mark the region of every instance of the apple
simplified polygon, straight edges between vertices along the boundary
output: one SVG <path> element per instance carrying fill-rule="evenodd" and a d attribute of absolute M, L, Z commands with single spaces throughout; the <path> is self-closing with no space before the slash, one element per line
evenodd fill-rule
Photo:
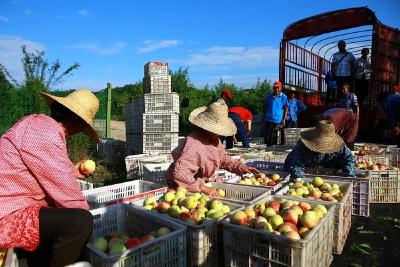
<path fill-rule="evenodd" d="M 263 215 L 264 217 L 268 219 L 268 218 L 272 217 L 272 216 L 277 214 L 276 210 L 271 207 L 267 207 L 264 212 Z"/>
<path fill-rule="evenodd" d="M 196 208 L 196 207 L 198 203 L 198 201 L 195 197 L 191 196 L 186 198 L 185 197 L 184 205 L 186 208 L 190 210 Z"/>
<path fill-rule="evenodd" d="M 159 212 L 163 213 L 167 213 L 170 207 L 170 204 L 166 202 L 162 202 L 158 204 L 158 208 L 157 206 Z"/>
<path fill-rule="evenodd" d="M 283 236 L 296 240 L 300 240 L 301 238 L 299 234 L 296 232 L 294 231 L 290 231 L 288 232 Z"/>
<path fill-rule="evenodd" d="M 221 210 L 222 209 L 223 203 L 220 201 L 215 199 L 211 201 L 210 205 L 211 209 Z"/>
<path fill-rule="evenodd" d="M 129 238 L 130 240 L 130 235 L 129 234 L 124 232 L 125 233 L 120 233 L 119 237 L 121 238 L 123 242 L 126 242 Z"/>
<path fill-rule="evenodd" d="M 317 215 L 315 211 L 311 211 L 307 210 L 309 211 L 305 211 L 303 215 L 299 217 L 301 225 L 305 227 L 306 227 L 310 229 L 314 228 L 318 223 L 319 220 Z"/>
<path fill-rule="evenodd" d="M 173 192 L 167 192 L 164 196 L 164 200 L 169 203 L 170 202 L 175 198 L 175 193 Z"/>
<path fill-rule="evenodd" d="M 304 238 L 309 234 L 310 231 L 311 230 L 305 227 L 301 227 L 298 232 L 301 237 Z"/>
<path fill-rule="evenodd" d="M 255 218 L 256 216 L 256 212 L 251 208 L 245 208 L 244 211 L 249 219 Z"/>
<path fill-rule="evenodd" d="M 272 208 L 277 212 L 279 212 L 280 207 L 280 203 L 278 201 L 274 200 L 273 200 L 269 202 L 267 206 Z"/>
<path fill-rule="evenodd" d="M 160 237 L 165 235 L 169 233 L 170 233 L 170 229 L 166 227 L 162 227 L 158 229 L 157 232 L 157 237 Z"/>
<path fill-rule="evenodd" d="M 320 210 L 324 213 L 322 214 L 325 214 L 327 213 L 327 209 L 324 205 L 320 204 L 315 205 L 312 209 L 313 210 L 318 209 L 322 209 Z"/>
<path fill-rule="evenodd" d="M 303 211 L 304 212 L 310 210 L 312 208 L 311 205 L 305 202 L 301 202 L 299 205 L 299 206 Z"/>
<path fill-rule="evenodd" d="M 312 184 L 317 187 L 321 186 L 324 182 L 322 178 L 317 176 L 318 177 L 314 177 Z"/>
<path fill-rule="evenodd" d="M 299 216 L 302 215 L 303 215 L 303 211 L 298 205 L 294 205 L 289 209 L 296 211 Z"/>
<path fill-rule="evenodd" d="M 230 210 L 229 206 L 225 205 L 223 205 L 222 208 L 223 213 L 225 214 L 230 212 Z"/>
<path fill-rule="evenodd" d="M 85 161 L 81 163 L 79 167 L 79 171 L 80 173 L 85 175 L 89 175 L 93 174 L 94 170 L 95 170 L 96 166 L 95 162 L 92 160 L 85 160 Z"/>
<path fill-rule="evenodd" d="M 132 238 L 128 239 L 125 243 L 126 248 L 128 249 L 136 247 L 140 245 L 141 244 L 141 240 L 137 238 Z"/>
<path fill-rule="evenodd" d="M 297 227 L 293 224 L 288 222 L 284 222 L 284 223 L 280 225 L 279 230 L 280 233 L 283 234 L 287 233 L 288 232 L 293 231 L 298 232 L 298 231 Z"/>
<path fill-rule="evenodd" d="M 112 255 L 118 254 L 123 252 L 127 250 L 127 249 L 123 242 L 118 242 L 114 244 L 110 249 L 109 254 Z"/>
<path fill-rule="evenodd" d="M 266 208 L 264 203 L 259 203 L 255 205 L 254 208 L 255 212 L 258 214 L 263 214 L 265 210 L 265 208 Z"/>
<path fill-rule="evenodd" d="M 188 211 L 184 211 L 186 212 L 181 212 L 179 215 L 179 219 L 183 221 L 187 220 L 186 219 L 191 217 L 192 216 L 190 212 Z"/>
<path fill-rule="evenodd" d="M 225 191 L 222 189 L 218 189 L 218 191 L 217 191 L 219 196 L 223 198 L 224 196 L 225 198 Z"/>
<path fill-rule="evenodd" d="M 173 206 L 168 209 L 168 213 L 171 217 L 178 218 L 181 212 L 180 208 L 178 207 L 180 206 Z"/>
<path fill-rule="evenodd" d="M 269 218 L 269 222 L 273 228 L 275 230 L 279 229 L 279 226 L 284 223 L 283 218 L 281 216 L 277 214 L 278 215 L 273 215 L 273 216 Z"/>
<path fill-rule="evenodd" d="M 144 243 L 152 240 L 155 239 L 154 236 L 150 235 L 146 235 L 141 238 L 141 242 Z"/>
<path fill-rule="evenodd" d="M 108 245 L 109 250 L 117 243 L 122 243 L 122 244 L 124 243 L 122 239 L 118 237 L 113 237 L 109 240 Z"/>
<path fill-rule="evenodd" d="M 231 216 L 231 220 L 233 224 L 243 225 L 247 224 L 248 220 L 247 214 L 245 212 L 241 211 L 235 211 Z"/>
<path fill-rule="evenodd" d="M 269 233 L 273 232 L 273 228 L 270 223 L 269 223 L 266 221 L 261 221 L 256 224 L 255 229 L 260 230 L 262 230 Z"/>
<path fill-rule="evenodd" d="M 184 193 L 185 195 L 187 193 L 187 189 L 183 186 L 178 186 L 176 190 L 178 193 L 180 191 Z"/>
<path fill-rule="evenodd" d="M 295 210 L 289 209 L 284 209 L 282 213 L 282 217 L 285 222 L 289 222 L 295 225 L 297 224 L 298 218 L 298 214 Z"/>
<path fill-rule="evenodd" d="M 280 179 L 280 175 L 278 174 L 272 174 L 271 179 L 275 182 L 279 180 Z"/>
<path fill-rule="evenodd" d="M 97 248 L 98 249 L 103 252 L 107 251 L 108 243 L 106 239 L 102 237 L 99 237 L 95 239 L 92 242 L 93 246 Z"/>
<path fill-rule="evenodd" d="M 154 205 L 152 204 L 156 203 L 156 199 L 154 197 L 150 197 L 148 198 L 144 201 L 144 205 Z"/>

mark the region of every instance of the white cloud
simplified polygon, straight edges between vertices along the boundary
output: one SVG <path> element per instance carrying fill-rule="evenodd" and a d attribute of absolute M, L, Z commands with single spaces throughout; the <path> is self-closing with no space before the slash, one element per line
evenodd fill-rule
<path fill-rule="evenodd" d="M 177 46 L 182 43 L 181 42 L 181 41 L 174 39 L 170 39 L 172 40 L 160 40 L 162 41 L 147 40 L 143 41 L 143 44 L 146 46 L 137 49 L 139 53 L 144 53 L 160 49 L 165 48 Z"/>
<path fill-rule="evenodd" d="M 42 43 L 24 39 L 23 37 L 17 36 L 4 35 L 0 35 L 0 61 L 8 70 L 13 77 L 19 80 L 24 76 L 23 72 L 21 59 L 22 57 L 21 46 L 26 44 L 27 51 L 32 52 L 37 51 L 35 50 L 42 51 L 46 51 L 46 45 Z"/>
<path fill-rule="evenodd" d="M 228 68 L 234 68 L 238 67 L 242 68 L 253 67 L 264 65 L 273 66 L 278 65 L 279 57 L 279 49 L 268 46 L 254 47 L 247 48 L 243 47 L 230 47 L 214 46 L 204 50 L 203 53 L 197 53 L 189 55 L 189 57 L 186 62 L 189 66 L 193 66 L 200 65 L 207 66 L 211 68 L 216 67 L 221 68 L 221 66 L 228 66 Z"/>
<path fill-rule="evenodd" d="M 9 22 L 9 19 L 8 18 L 4 16 L 0 16 L 0 21 L 7 22 Z"/>
<path fill-rule="evenodd" d="M 83 16 L 88 16 L 89 14 L 88 10 L 86 9 L 82 9 L 78 11 L 77 14 Z"/>
<path fill-rule="evenodd" d="M 91 51 L 96 53 L 96 54 L 104 56 L 116 54 L 122 50 L 122 49 L 128 45 L 124 42 L 118 42 L 110 46 L 105 46 L 101 47 L 96 43 L 80 43 L 74 44 L 69 46 L 69 48 L 78 49 L 82 49 Z"/>

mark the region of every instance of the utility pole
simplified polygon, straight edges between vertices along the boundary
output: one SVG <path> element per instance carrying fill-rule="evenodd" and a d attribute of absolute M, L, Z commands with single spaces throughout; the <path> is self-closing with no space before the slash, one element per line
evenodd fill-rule
<path fill-rule="evenodd" d="M 110 138 L 111 136 L 111 102 L 112 88 L 111 83 L 107 83 L 107 105 L 106 122 L 106 138 Z"/>

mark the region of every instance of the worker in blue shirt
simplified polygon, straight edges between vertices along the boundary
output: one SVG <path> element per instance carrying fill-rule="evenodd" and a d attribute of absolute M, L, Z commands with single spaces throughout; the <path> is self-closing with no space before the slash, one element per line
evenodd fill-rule
<path fill-rule="evenodd" d="M 296 93 L 295 95 L 296 90 L 293 86 L 290 89 L 290 97 L 288 100 L 288 112 L 286 118 L 286 127 L 289 128 L 297 128 L 298 126 L 298 114 L 305 111 L 306 107 L 304 103 L 296 98 Z"/>
<path fill-rule="evenodd" d="M 351 151 L 345 144 L 343 140 L 339 135 L 335 133 L 335 127 L 332 122 L 325 120 L 321 120 L 315 127 L 309 130 L 301 132 L 301 138 L 296 145 L 288 155 L 284 163 L 284 169 L 290 172 L 292 178 L 305 178 L 305 167 L 314 167 L 319 166 L 342 169 L 342 176 L 355 177 L 355 158 Z"/>
<path fill-rule="evenodd" d="M 282 127 L 285 127 L 286 123 L 285 119 L 287 115 L 288 111 L 288 104 L 287 97 L 282 91 L 282 83 L 278 81 L 273 84 L 273 90 L 275 91 L 264 98 L 264 120 L 266 123 L 266 128 L 265 132 L 264 141 L 267 146 L 276 145 L 277 143 L 276 132 L 281 131 Z"/>

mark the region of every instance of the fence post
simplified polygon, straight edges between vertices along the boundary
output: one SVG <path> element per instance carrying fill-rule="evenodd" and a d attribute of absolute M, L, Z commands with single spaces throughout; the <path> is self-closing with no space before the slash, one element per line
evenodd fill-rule
<path fill-rule="evenodd" d="M 111 83 L 107 83 L 107 104 L 106 121 L 106 138 L 110 138 L 111 134 L 111 102 L 112 88 Z"/>

